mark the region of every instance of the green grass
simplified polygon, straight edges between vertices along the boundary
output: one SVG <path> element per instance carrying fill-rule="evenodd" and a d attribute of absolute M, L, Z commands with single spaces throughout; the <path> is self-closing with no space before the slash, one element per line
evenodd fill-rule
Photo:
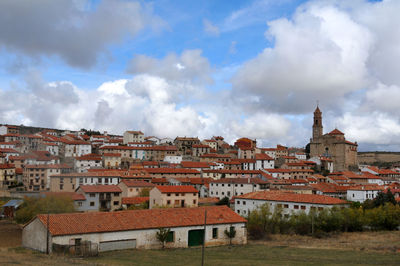
<path fill-rule="evenodd" d="M 244 246 L 236 246 L 210 247 L 205 249 L 205 265 L 333 265 L 337 264 L 354 265 L 400 265 L 400 253 L 380 253 L 361 251 L 347 251 L 327 249 L 315 249 L 295 248 L 283 246 L 270 247 L 263 245 L 248 245 Z M 119 265 L 154 265 L 158 266 L 165 265 L 201 265 L 201 248 L 189 248 L 186 249 L 146 250 L 129 250 L 101 253 L 98 257 L 84 259 L 90 263 L 99 263 Z"/>

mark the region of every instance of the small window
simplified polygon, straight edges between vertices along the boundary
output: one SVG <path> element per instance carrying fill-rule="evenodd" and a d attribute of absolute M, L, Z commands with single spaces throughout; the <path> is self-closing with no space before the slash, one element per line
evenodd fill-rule
<path fill-rule="evenodd" d="M 168 198 L 170 196 L 172 195 L 169 193 L 167 193 Z"/>
<path fill-rule="evenodd" d="M 174 238 L 175 236 L 174 231 L 170 231 L 168 234 L 166 241 L 167 243 L 170 242 L 174 242 Z"/>
<path fill-rule="evenodd" d="M 196 200 L 193 200 L 193 204 L 196 204 Z"/>
<path fill-rule="evenodd" d="M 239 206 L 240 205 L 240 201 L 239 200 L 236 202 Z"/>
<path fill-rule="evenodd" d="M 196 193 L 193 193 L 193 196 L 196 196 Z"/>
<path fill-rule="evenodd" d="M 294 209 L 299 209 L 299 205 L 294 205 Z"/>
<path fill-rule="evenodd" d="M 60 184 L 60 190 L 63 190 L 63 184 Z"/>
<path fill-rule="evenodd" d="M 246 205 L 246 201 L 243 201 L 243 205 Z"/>
<path fill-rule="evenodd" d="M 82 206 L 82 202 L 78 202 L 78 206 L 81 207 Z"/>
<path fill-rule="evenodd" d="M 218 228 L 213 228 L 212 233 L 212 238 L 214 239 L 218 238 Z"/>
<path fill-rule="evenodd" d="M 175 196 L 179 196 L 179 193 L 175 193 Z"/>
<path fill-rule="evenodd" d="M 95 193 L 90 193 L 89 196 L 91 197 L 95 197 Z"/>
<path fill-rule="evenodd" d="M 167 205 L 170 205 L 171 203 L 171 201 L 169 200 L 167 200 Z"/>
<path fill-rule="evenodd" d="M 113 202 L 114 206 L 118 206 L 119 205 L 119 201 L 115 201 Z"/>
<path fill-rule="evenodd" d="M 303 210 L 307 209 L 306 208 L 306 206 L 302 205 L 301 208 Z"/>
<path fill-rule="evenodd" d="M 114 192 L 114 196 L 118 197 L 120 193 L 118 192 Z"/>
<path fill-rule="evenodd" d="M 289 208 L 289 205 L 288 204 L 284 204 L 284 208 Z"/>
<path fill-rule="evenodd" d="M 91 201 L 93 202 L 90 202 L 90 206 L 95 206 L 95 202 Z"/>

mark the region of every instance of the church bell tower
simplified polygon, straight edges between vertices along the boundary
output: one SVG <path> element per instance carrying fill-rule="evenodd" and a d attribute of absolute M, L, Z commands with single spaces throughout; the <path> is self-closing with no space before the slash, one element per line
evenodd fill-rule
<path fill-rule="evenodd" d="M 323 134 L 322 117 L 322 113 L 317 104 L 317 107 L 314 112 L 314 116 L 313 133 L 313 140 L 315 140 L 322 136 Z"/>

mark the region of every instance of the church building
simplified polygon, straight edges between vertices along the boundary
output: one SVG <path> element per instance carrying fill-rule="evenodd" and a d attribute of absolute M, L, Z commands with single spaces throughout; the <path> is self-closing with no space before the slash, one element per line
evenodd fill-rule
<path fill-rule="evenodd" d="M 327 134 L 323 134 L 322 113 L 318 106 L 314 112 L 314 121 L 312 131 L 312 137 L 310 140 L 310 157 L 320 157 L 320 156 L 329 158 L 333 160 L 333 167 L 335 172 L 338 171 L 351 170 L 356 171 L 358 170 L 357 153 L 357 149 L 358 145 L 356 141 L 355 143 L 346 140 L 344 134 L 337 129 L 335 129 Z"/>

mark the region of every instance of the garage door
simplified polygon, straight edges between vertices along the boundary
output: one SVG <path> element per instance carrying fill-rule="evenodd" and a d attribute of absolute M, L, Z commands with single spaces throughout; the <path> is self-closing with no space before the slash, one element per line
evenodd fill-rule
<path fill-rule="evenodd" d="M 99 246 L 99 250 L 100 252 L 107 251 L 115 250 L 130 249 L 136 248 L 136 239 L 125 239 L 127 240 L 109 241 L 100 242 Z"/>
<path fill-rule="evenodd" d="M 190 230 L 188 234 L 188 246 L 195 246 L 202 245 L 203 243 L 204 233 L 204 229 L 200 229 L 202 230 Z"/>

